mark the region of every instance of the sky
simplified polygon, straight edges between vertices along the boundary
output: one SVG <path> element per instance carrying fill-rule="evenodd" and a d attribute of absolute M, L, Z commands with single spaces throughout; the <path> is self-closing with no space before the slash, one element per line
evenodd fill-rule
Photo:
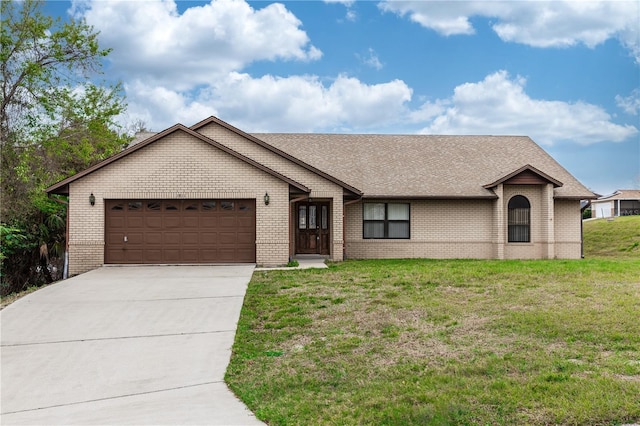
<path fill-rule="evenodd" d="M 587 187 L 600 194 L 640 187 L 640 2 L 630 1 L 414 1 L 272 1 L 74 0 L 46 2 L 46 12 L 66 18 L 84 19 L 98 31 L 100 46 L 113 49 L 105 61 L 103 79 L 122 82 L 129 109 L 119 120 L 126 127 L 140 120 L 148 130 L 161 131 L 177 123 L 189 126 L 213 115 L 247 132 L 288 132 L 528 135 Z"/>

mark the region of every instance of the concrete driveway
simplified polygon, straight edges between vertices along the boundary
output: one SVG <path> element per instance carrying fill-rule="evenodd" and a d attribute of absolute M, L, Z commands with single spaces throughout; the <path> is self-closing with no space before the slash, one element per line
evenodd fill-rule
<path fill-rule="evenodd" d="M 168 266 L 104 267 L 47 287 L 21 299 L 1 311 L 1 420 L 2 425 L 21 424 L 111 424 L 161 424 L 242 425 L 261 424 L 228 389 L 223 381 L 245 292 L 253 271 L 253 265 L 233 266 Z"/>

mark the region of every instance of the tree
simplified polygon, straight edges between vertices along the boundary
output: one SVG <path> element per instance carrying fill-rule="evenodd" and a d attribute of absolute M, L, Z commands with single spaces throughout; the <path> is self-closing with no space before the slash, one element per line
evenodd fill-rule
<path fill-rule="evenodd" d="M 116 118 L 126 108 L 120 84 L 93 83 L 91 79 L 100 73 L 103 59 L 111 50 L 99 48 L 97 33 L 83 21 L 62 22 L 42 14 L 43 2 L 35 0 L 1 1 L 2 24 L 1 29 L 0 71 L 2 75 L 2 96 L 0 108 L 2 198 L 0 208 L 0 235 L 3 242 L 12 241 L 11 252 L 0 252 L 3 294 L 57 278 L 51 272 L 51 267 L 64 245 L 65 200 L 51 200 L 42 191 L 54 183 L 120 151 L 128 142 L 128 138 L 116 123 Z"/>

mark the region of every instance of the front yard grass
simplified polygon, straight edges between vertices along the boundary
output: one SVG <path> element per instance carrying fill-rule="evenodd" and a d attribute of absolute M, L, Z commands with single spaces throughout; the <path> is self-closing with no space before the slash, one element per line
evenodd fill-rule
<path fill-rule="evenodd" d="M 247 293 L 225 381 L 259 418 L 273 425 L 298 424 L 398 424 L 617 424 L 640 422 L 640 257 L 621 259 L 591 259 L 576 261 L 389 260 L 351 261 L 330 265 L 330 269 L 256 272 Z"/>

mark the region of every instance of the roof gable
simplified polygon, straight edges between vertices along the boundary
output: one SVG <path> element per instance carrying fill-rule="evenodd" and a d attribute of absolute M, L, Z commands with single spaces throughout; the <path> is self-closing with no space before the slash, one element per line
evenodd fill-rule
<path fill-rule="evenodd" d="M 297 189 L 306 193 L 310 192 L 309 188 L 233 150 L 211 139 L 180 124 L 176 124 L 162 132 L 156 134 L 92 166 L 47 188 L 45 191 L 51 194 L 68 194 L 68 188 L 69 184 L 129 155 L 174 133 L 179 132 L 184 132 L 238 159 L 263 171 L 287 183 Z"/>
<path fill-rule="evenodd" d="M 484 185 L 487 189 L 495 187 L 500 184 L 505 184 L 520 185 L 531 184 L 535 185 L 551 183 L 553 184 L 555 188 L 564 186 L 561 182 L 555 179 L 532 166 L 528 164 L 490 184 Z"/>
<path fill-rule="evenodd" d="M 221 126 L 243 137 L 268 150 L 279 156 L 288 160 L 336 184 L 346 190 L 358 196 L 362 195 L 361 190 L 331 175 L 325 171 L 321 170 L 282 150 L 253 135 L 249 134 L 214 116 L 211 116 L 189 127 L 193 130 L 197 131 L 208 125 L 213 123 Z"/>

